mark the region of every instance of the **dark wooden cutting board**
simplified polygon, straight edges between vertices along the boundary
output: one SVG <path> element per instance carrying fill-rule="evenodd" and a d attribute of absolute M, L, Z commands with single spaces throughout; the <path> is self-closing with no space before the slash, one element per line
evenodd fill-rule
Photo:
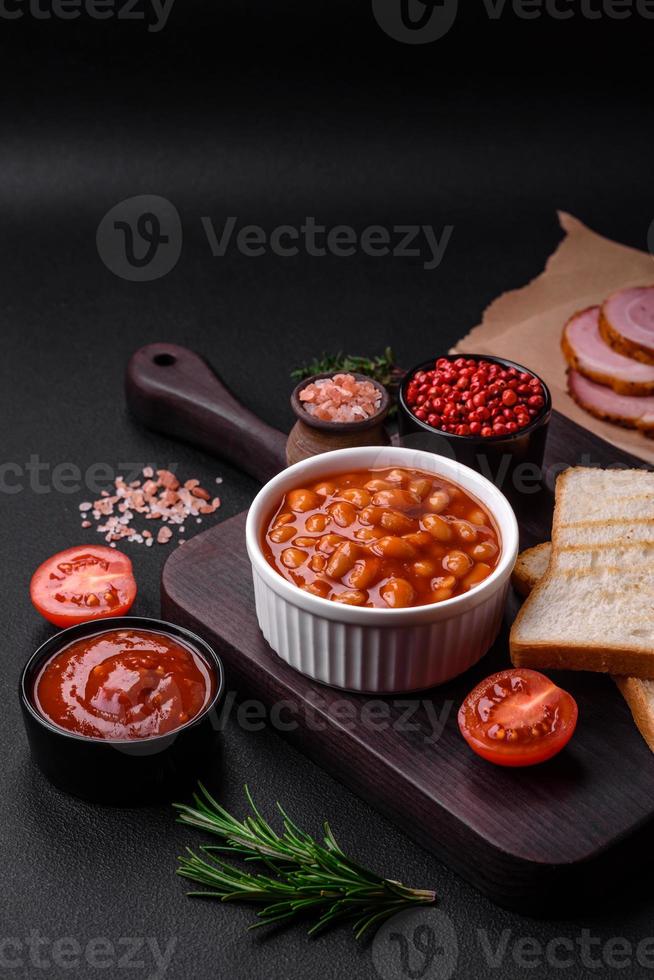
<path fill-rule="evenodd" d="M 225 660 L 229 685 L 243 697 L 260 699 L 268 708 L 283 701 L 281 733 L 495 901 L 525 911 L 547 910 L 552 896 L 568 898 L 573 909 L 581 894 L 612 886 L 619 873 L 631 870 L 651 832 L 654 809 L 654 757 L 636 730 L 627 707 L 609 676 L 567 672 L 557 678 L 579 701 L 580 718 L 576 737 L 559 757 L 539 767 L 513 771 L 492 766 L 472 754 L 458 732 L 456 714 L 463 697 L 479 679 L 509 664 L 507 632 L 519 604 L 512 595 L 503 631 L 491 652 L 473 670 L 447 685 L 422 694 L 373 699 L 322 687 L 291 669 L 272 652 L 257 627 L 250 568 L 245 548 L 244 513 L 198 536 L 174 552 L 165 565 L 162 582 L 162 616 L 193 629 L 215 645 Z M 570 464 L 643 466 L 555 412 L 552 421 L 546 463 L 551 475 Z M 551 489 L 523 497 L 517 507 L 523 547 L 549 538 L 553 501 Z M 440 737 L 432 739 L 434 717 L 445 722 Z M 372 699 L 386 707 L 368 707 Z"/>
<path fill-rule="evenodd" d="M 622 874 L 629 875 L 648 858 L 654 812 L 654 758 L 634 726 L 629 709 L 607 676 L 569 672 L 557 678 L 579 700 L 580 720 L 573 740 L 562 754 L 539 768 L 506 771 L 473 756 L 457 730 L 456 713 L 463 698 L 477 681 L 508 664 L 508 628 L 518 608 L 517 598 L 511 595 L 503 630 L 492 650 L 474 669 L 447 685 L 422 694 L 373 699 L 322 687 L 289 668 L 267 645 L 258 628 L 244 536 L 245 514 L 193 538 L 169 557 L 162 576 L 162 612 L 164 617 L 196 630 L 221 652 L 227 668 L 228 686 L 243 698 L 257 698 L 270 710 L 270 724 L 493 899 L 516 909 L 561 913 L 564 901 L 572 911 L 584 910 Z M 147 425 L 226 458 L 262 482 L 285 466 L 285 437 L 243 407 L 204 360 L 182 346 L 160 343 L 137 350 L 127 366 L 126 393 L 131 412 Z M 562 416 L 553 413 L 545 462 L 546 488 L 513 498 L 524 547 L 549 539 L 555 474 L 571 464 L 643 466 Z"/>

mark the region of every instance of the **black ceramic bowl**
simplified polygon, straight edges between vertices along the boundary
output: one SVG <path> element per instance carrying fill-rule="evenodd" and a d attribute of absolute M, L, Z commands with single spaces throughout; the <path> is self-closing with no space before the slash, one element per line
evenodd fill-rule
<path fill-rule="evenodd" d="M 222 662 L 213 649 L 198 636 L 174 624 L 148 618 L 123 616 L 75 625 L 52 636 L 35 651 L 22 672 L 19 688 L 20 701 L 31 753 L 39 768 L 55 786 L 87 801 L 107 804 L 130 805 L 160 802 L 188 790 L 216 756 L 218 726 L 218 709 L 224 695 L 225 683 Z M 73 641 L 110 630 L 125 628 L 151 630 L 181 639 L 201 656 L 214 671 L 215 694 L 203 711 L 184 726 L 168 734 L 136 740 L 114 740 L 87 737 L 61 728 L 44 717 L 35 706 L 33 694 L 35 682 L 44 663 Z"/>
<path fill-rule="evenodd" d="M 543 380 L 533 369 L 503 358 L 478 354 L 456 354 L 452 355 L 438 355 L 417 365 L 407 372 L 398 393 L 398 422 L 401 445 L 433 452 L 469 466 L 490 479 L 509 496 L 519 493 L 522 486 L 532 485 L 542 476 L 542 466 L 552 407 L 551 393 Z M 415 416 L 406 402 L 406 391 L 411 378 L 419 371 L 432 370 L 437 359 L 444 356 L 453 361 L 461 357 L 477 361 L 484 360 L 523 372 L 527 372 L 538 378 L 542 385 L 545 404 L 539 415 L 528 425 L 513 434 L 487 437 L 465 436 L 447 433 L 432 427 Z"/>

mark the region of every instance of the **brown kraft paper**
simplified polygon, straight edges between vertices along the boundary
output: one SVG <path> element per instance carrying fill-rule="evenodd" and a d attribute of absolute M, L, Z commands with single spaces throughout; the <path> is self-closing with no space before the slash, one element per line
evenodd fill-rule
<path fill-rule="evenodd" d="M 654 258 L 650 254 L 611 241 L 592 231 L 571 215 L 559 211 L 559 220 L 565 236 L 539 276 L 522 288 L 505 293 L 492 302 L 484 313 L 482 322 L 457 343 L 453 351 L 488 354 L 512 359 L 535 371 L 545 380 L 551 391 L 555 409 L 617 447 L 654 465 L 654 441 L 640 432 L 596 419 L 579 407 L 567 393 L 566 382 L 567 365 L 560 348 L 561 333 L 568 318 L 578 311 L 601 302 L 613 291 L 625 287 L 654 284 Z"/>

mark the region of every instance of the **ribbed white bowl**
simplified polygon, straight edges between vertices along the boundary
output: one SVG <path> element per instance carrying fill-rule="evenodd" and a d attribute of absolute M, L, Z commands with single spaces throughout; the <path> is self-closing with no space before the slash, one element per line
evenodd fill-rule
<path fill-rule="evenodd" d="M 518 550 L 518 530 L 515 516 L 506 498 L 491 482 L 472 469 L 431 453 L 399 447 L 359 447 L 322 454 L 289 467 L 262 487 L 249 510 L 246 528 L 247 551 L 252 564 L 257 616 L 262 633 L 274 651 L 297 670 L 325 684 L 350 690 L 374 693 L 397 693 L 428 688 L 449 680 L 471 667 L 489 650 L 501 625 L 510 576 Z M 377 609 L 341 605 L 303 591 L 279 575 L 265 559 L 261 547 L 263 529 L 285 492 L 321 478 L 355 470 L 398 466 L 424 470 L 456 483 L 486 506 L 494 517 L 501 539 L 501 557 L 492 574 L 469 592 L 437 604 L 405 609 Z"/>

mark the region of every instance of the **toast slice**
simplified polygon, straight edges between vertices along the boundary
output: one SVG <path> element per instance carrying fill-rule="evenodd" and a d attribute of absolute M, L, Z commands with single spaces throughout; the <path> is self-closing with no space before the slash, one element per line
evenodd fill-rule
<path fill-rule="evenodd" d="M 654 752 L 654 681 L 631 677 L 614 676 L 613 678 L 631 710 L 635 724 L 652 752 Z"/>
<path fill-rule="evenodd" d="M 525 603 L 512 628 L 510 643 L 513 664 L 548 669 L 581 669 L 654 679 L 654 473 L 644 470 L 607 470 L 573 467 L 562 473 L 557 482 L 551 558 L 546 572 Z"/>
<path fill-rule="evenodd" d="M 550 541 L 525 550 L 518 555 L 511 579 L 513 586 L 520 595 L 527 597 L 546 573 L 550 561 L 551 551 Z"/>
<path fill-rule="evenodd" d="M 631 710 L 635 723 L 650 749 L 654 752 L 654 681 L 639 678 L 614 676 L 613 678 Z M 547 542 L 525 550 L 518 557 L 512 579 L 513 585 L 520 594 L 527 596 L 546 572 L 551 557 L 551 544 Z"/>

